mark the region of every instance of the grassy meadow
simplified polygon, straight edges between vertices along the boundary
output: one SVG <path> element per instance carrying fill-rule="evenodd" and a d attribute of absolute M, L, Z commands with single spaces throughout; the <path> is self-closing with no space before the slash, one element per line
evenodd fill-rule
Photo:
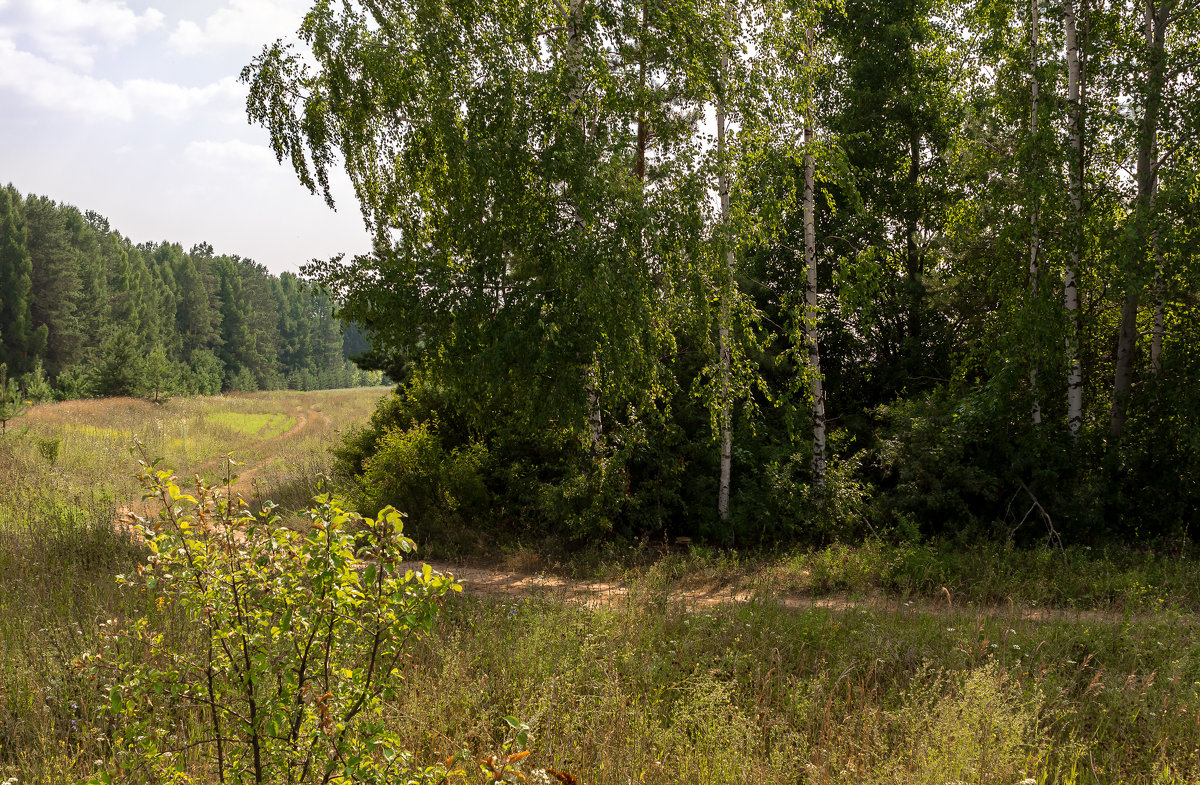
<path fill-rule="evenodd" d="M 554 587 L 503 597 L 469 592 L 446 600 L 433 634 L 417 644 L 403 670 L 405 686 L 377 718 L 397 732 L 418 761 L 434 761 L 463 748 L 484 757 L 506 741 L 505 715 L 518 717 L 532 728 L 531 754 L 520 765 L 529 782 L 553 783 L 547 769 L 569 772 L 583 785 L 642 783 L 1156 783 L 1200 783 L 1200 569 L 1193 558 L 1124 551 L 1050 550 L 868 543 L 752 558 L 698 548 L 688 554 L 600 549 L 557 565 L 557 572 L 620 585 L 624 590 L 583 605 Z M 139 503 L 129 443 L 136 437 L 183 478 L 195 473 L 217 480 L 227 452 L 246 462 L 238 490 L 297 510 L 316 489 L 315 477 L 329 471 L 328 449 L 340 430 L 366 419 L 381 391 L 357 390 L 172 400 L 163 406 L 127 399 L 78 401 L 33 408 L 0 444 L 0 783 L 67 783 L 86 779 L 107 761 L 103 694 L 73 664 L 82 653 L 96 650 L 105 619 L 169 614 L 148 595 L 119 590 L 113 576 L 134 568 L 144 554 L 113 522 L 119 509 Z M 530 572 L 542 571 L 550 556 L 521 550 L 508 559 Z M 410 522 L 410 535 L 424 540 L 419 521 Z M 740 603 L 714 601 L 737 593 Z"/>

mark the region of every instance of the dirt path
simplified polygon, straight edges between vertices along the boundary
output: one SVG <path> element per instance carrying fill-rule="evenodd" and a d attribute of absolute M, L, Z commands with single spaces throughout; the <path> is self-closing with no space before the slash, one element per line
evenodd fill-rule
<path fill-rule="evenodd" d="M 327 430 L 331 423 L 330 418 L 312 406 L 296 405 L 294 411 L 295 423 L 286 431 L 275 436 L 243 445 L 239 449 L 241 467 L 237 468 L 237 478 L 233 485 L 232 491 L 248 498 L 254 492 L 253 481 L 275 458 L 272 448 L 284 442 L 303 437 L 313 430 Z M 210 473 L 224 468 L 225 456 L 220 456 L 202 462 L 187 470 L 188 477 L 198 474 L 215 482 L 220 477 L 209 477 Z"/>
<path fill-rule="evenodd" d="M 973 617 L 1039 623 L 1057 622 L 1115 624 L 1153 618 L 1148 614 L 1107 610 L 1054 608 L 1019 606 L 1014 603 L 985 605 L 956 602 L 948 590 L 940 599 L 921 598 L 904 600 L 879 593 L 852 597 L 841 593 L 818 596 L 794 593 L 771 594 L 770 598 L 790 610 L 800 612 L 817 609 L 841 612 L 860 610 L 898 615 L 920 615 L 950 618 Z M 431 561 L 427 563 L 435 570 L 454 576 L 469 594 L 491 597 L 542 597 L 592 608 L 618 605 L 630 599 L 630 587 L 619 582 L 579 580 L 545 573 L 533 573 Z M 746 603 L 763 598 L 761 594 L 727 585 L 711 583 L 674 591 L 660 598 L 691 612 L 730 604 Z M 1186 617 L 1177 623 L 1193 627 L 1200 626 L 1195 617 Z"/>
<path fill-rule="evenodd" d="M 249 500 L 254 494 L 254 481 L 275 459 L 278 450 L 271 449 L 282 443 L 303 437 L 314 431 L 323 431 L 331 426 L 331 419 L 313 406 L 295 405 L 294 413 L 295 422 L 288 430 L 268 438 L 239 445 L 235 459 L 242 465 L 235 467 L 236 478 L 231 492 Z M 177 481 L 183 486 L 191 486 L 194 476 L 199 475 L 208 482 L 215 484 L 221 483 L 225 473 L 226 456 L 222 454 L 179 469 Z M 143 516 L 153 514 L 157 506 L 155 500 L 140 500 L 118 509 L 118 520 L 125 520 L 132 511 Z"/>

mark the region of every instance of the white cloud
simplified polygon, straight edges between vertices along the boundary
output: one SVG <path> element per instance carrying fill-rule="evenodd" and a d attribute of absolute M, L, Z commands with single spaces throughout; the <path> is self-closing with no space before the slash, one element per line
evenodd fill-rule
<path fill-rule="evenodd" d="M 92 118 L 130 120 L 134 115 L 128 98 L 117 85 L 109 81 L 78 73 L 31 53 L 18 50 L 12 42 L 0 39 L 0 88 L 7 88 L 24 95 L 38 105 Z"/>
<path fill-rule="evenodd" d="M 37 52 L 53 61 L 81 69 L 91 69 L 96 52 L 102 49 L 113 50 L 133 44 L 139 36 L 163 26 L 164 15 L 153 7 L 140 14 L 129 8 L 123 0 L 0 0 L 0 38 L 12 41 L 19 37 L 28 38 Z"/>
<path fill-rule="evenodd" d="M 240 116 L 243 90 L 231 76 L 197 88 L 151 79 L 131 79 L 119 83 L 81 73 L 37 55 L 18 49 L 13 42 L 0 38 L 0 88 L 8 88 L 42 107 L 81 116 L 83 121 L 98 120 L 129 121 L 140 115 L 151 114 L 174 120 L 186 120 L 202 109 L 217 114 L 223 119 L 233 119 Z"/>
<path fill-rule="evenodd" d="M 252 169 L 274 169 L 278 166 L 273 152 L 269 147 L 262 145 L 255 145 L 241 140 L 234 139 L 225 141 L 201 140 L 190 142 L 183 153 L 189 161 L 199 166 L 232 170 L 253 174 Z"/>
<path fill-rule="evenodd" d="M 228 5 L 215 11 L 201 23 L 189 20 L 180 21 L 168 40 L 177 50 L 185 54 L 197 54 L 216 48 L 236 47 L 253 50 L 275 39 L 295 32 L 310 4 L 310 0 L 229 0 Z"/>
<path fill-rule="evenodd" d="M 215 82 L 198 87 L 192 87 L 150 79 L 133 79 L 122 83 L 122 89 L 135 109 L 155 114 L 172 119 L 186 119 L 200 109 L 212 109 L 224 115 L 223 119 L 243 119 L 242 103 L 244 99 L 244 90 L 233 77 L 225 77 Z"/>

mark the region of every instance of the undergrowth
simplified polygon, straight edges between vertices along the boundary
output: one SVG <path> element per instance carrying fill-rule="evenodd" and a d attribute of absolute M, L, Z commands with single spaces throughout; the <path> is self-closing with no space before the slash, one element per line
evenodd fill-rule
<path fill-rule="evenodd" d="M 524 732 L 522 769 L 530 781 L 554 785 L 553 771 L 569 773 L 585 785 L 644 783 L 1134 783 L 1152 785 L 1200 781 L 1200 645 L 1196 633 L 1200 573 L 1191 555 L 1077 547 L 1029 551 L 995 544 L 896 544 L 874 541 L 764 556 L 701 548 L 601 545 L 556 568 L 624 579 L 630 593 L 598 608 L 584 608 L 550 592 L 511 600 L 456 595 L 444 604 L 429 633 L 397 668 L 401 686 L 374 708 L 374 716 L 414 762 L 432 765 L 455 754 L 486 771 L 517 755 L 516 736 Z M 63 439 L 61 454 L 12 432 L 0 445 L 0 717 L 0 782 L 75 783 L 113 765 L 102 717 L 112 697 L 72 663 L 101 647 L 107 621 L 145 618 L 187 633 L 185 619 L 144 592 L 119 591 L 113 576 L 134 571 L 148 552 L 114 521 L 124 485 L 100 486 L 76 440 Z M 288 486 L 297 506 L 313 481 L 297 477 L 307 460 L 297 454 L 262 472 L 262 497 Z M 733 585 L 755 596 L 748 602 L 691 608 L 676 599 L 681 587 Z M 890 606 L 795 607 L 786 602 L 791 591 L 847 599 L 878 593 L 894 598 Z M 521 548 L 508 557 L 530 571 L 554 568 L 563 557 Z M 1080 610 L 1036 621 L 1024 613 L 1034 604 Z M 935 597 L 936 609 L 905 600 Z M 193 631 L 180 637 L 185 647 L 199 641 Z"/>

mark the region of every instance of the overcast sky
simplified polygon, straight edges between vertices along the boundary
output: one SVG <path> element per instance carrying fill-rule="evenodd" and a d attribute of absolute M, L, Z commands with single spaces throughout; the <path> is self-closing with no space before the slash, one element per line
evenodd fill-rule
<path fill-rule="evenodd" d="M 245 87 L 237 82 L 238 73 L 266 43 L 294 33 L 311 0 L 0 0 L 0 184 L 11 182 L 22 194 L 35 193 L 105 215 L 113 227 L 136 242 L 165 240 L 181 243 L 186 250 L 199 241 L 209 241 L 217 252 L 251 257 L 275 272 L 295 269 L 310 259 L 368 250 L 369 243 L 347 181 L 334 188 L 339 201 L 336 214 L 302 187 L 290 169 L 276 163 L 264 129 L 247 124 L 244 108 Z"/>

